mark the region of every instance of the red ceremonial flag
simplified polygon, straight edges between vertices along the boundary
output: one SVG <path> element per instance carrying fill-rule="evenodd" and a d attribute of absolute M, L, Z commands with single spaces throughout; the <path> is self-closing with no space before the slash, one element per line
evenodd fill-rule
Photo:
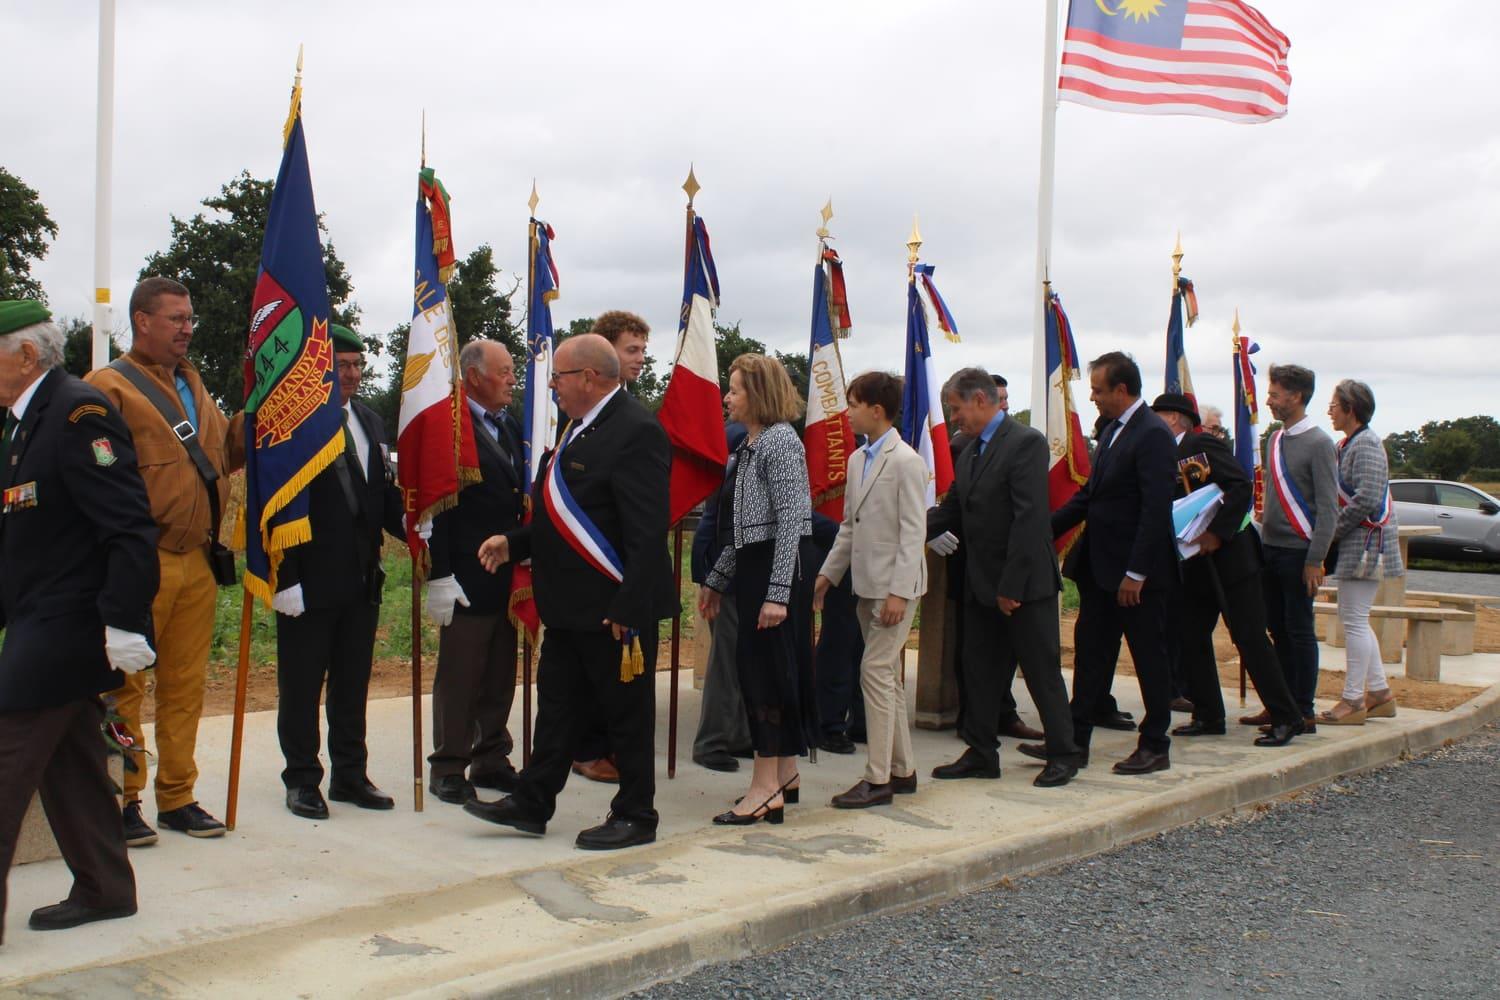
<path fill-rule="evenodd" d="M 1047 434 L 1051 460 L 1049 471 L 1049 506 L 1054 512 L 1070 499 L 1088 479 L 1090 466 L 1087 444 L 1073 400 L 1070 383 L 1080 377 L 1080 366 L 1070 324 L 1058 297 L 1047 285 L 1045 292 L 1046 362 L 1048 387 L 1045 399 L 1045 418 L 1041 423 Z M 1059 557 L 1066 553 L 1083 529 L 1079 526 L 1053 541 Z"/>
<path fill-rule="evenodd" d="M 842 521 L 844 492 L 849 457 L 854 449 L 854 436 L 849 422 L 845 377 L 836 340 L 849 334 L 850 322 L 841 261 L 834 250 L 823 248 L 815 271 L 806 421 L 803 436 L 813 508 L 834 521 Z"/>
<path fill-rule="evenodd" d="M 706 229 L 701 218 L 693 217 L 688 229 L 686 270 L 678 340 L 671 377 L 657 417 L 673 445 L 669 523 L 674 524 L 719 487 L 723 480 L 728 453 L 718 376 L 713 317 L 720 293 Z"/>
<path fill-rule="evenodd" d="M 448 194 L 429 168 L 420 171 L 416 218 L 416 258 L 413 314 L 402 378 L 402 391 L 398 424 L 398 475 L 405 505 L 408 544 L 422 572 L 428 566 L 426 542 L 420 537 L 417 526 L 457 502 L 458 490 L 481 477 L 471 419 L 457 374 L 457 331 L 452 325 L 445 285 L 452 267 L 440 267 L 438 242 L 450 252 L 443 256 L 452 261 L 447 209 Z"/>

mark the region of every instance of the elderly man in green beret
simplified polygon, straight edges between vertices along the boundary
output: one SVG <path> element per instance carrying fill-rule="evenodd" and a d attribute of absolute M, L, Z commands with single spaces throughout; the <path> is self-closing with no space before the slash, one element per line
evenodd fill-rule
<path fill-rule="evenodd" d="M 0 654 L 0 918 L 6 905 L 4 879 L 12 862 L 24 813 L 37 792 L 74 882 L 67 899 L 31 913 L 30 927 L 48 931 L 136 913 L 136 890 L 101 734 L 104 712 L 100 696 L 153 663 L 151 605 L 158 586 L 157 531 L 127 425 L 103 394 L 62 370 L 64 337 L 42 305 L 28 301 L 0 301 L 0 405 L 8 408 L 0 441 L 0 628 L 5 629 Z"/>
<path fill-rule="evenodd" d="M 380 564 L 382 528 L 404 540 L 403 503 L 389 463 L 387 441 L 379 416 L 356 398 L 364 372 L 364 344 L 350 328 L 330 324 L 345 424 L 343 454 L 308 484 L 312 540 L 287 550 L 279 569 L 273 607 L 276 612 L 278 656 L 278 735 L 285 762 L 286 806 L 296 817 L 327 820 L 330 811 L 321 791 L 319 700 L 325 681 L 330 763 L 329 798 L 367 809 L 392 809 L 395 803 L 372 783 L 367 773 L 366 704 L 384 573 Z"/>

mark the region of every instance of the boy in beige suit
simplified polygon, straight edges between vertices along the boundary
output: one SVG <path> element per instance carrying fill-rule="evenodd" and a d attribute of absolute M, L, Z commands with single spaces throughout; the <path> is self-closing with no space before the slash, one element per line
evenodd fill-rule
<path fill-rule="evenodd" d="M 893 793 L 914 793 L 916 782 L 902 673 L 904 651 L 918 601 L 927 589 L 925 553 L 927 468 L 922 458 L 902 440 L 892 423 L 900 412 L 902 380 L 885 372 L 869 372 L 855 378 L 847 388 L 850 424 L 855 433 L 865 435 L 869 443 L 851 456 L 844 500 L 844 518 L 832 548 L 815 582 L 814 606 L 821 610 L 824 594 L 852 568 L 858 615 L 865 645 L 860 671 L 866 713 L 868 762 L 864 779 L 831 800 L 837 808 L 862 808 L 891 802 Z"/>

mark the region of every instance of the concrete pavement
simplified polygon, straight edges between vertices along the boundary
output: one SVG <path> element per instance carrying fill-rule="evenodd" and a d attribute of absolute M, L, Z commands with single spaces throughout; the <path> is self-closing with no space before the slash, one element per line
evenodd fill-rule
<path fill-rule="evenodd" d="M 1500 654 L 1444 659 L 1444 679 L 1462 674 L 1490 686 L 1480 697 L 1447 714 L 1401 710 L 1398 718 L 1301 737 L 1286 749 L 1253 748 L 1249 726 L 1223 737 L 1174 741 L 1171 771 L 1127 779 L 1108 770 L 1134 746 L 1134 734 L 1098 731 L 1091 766 L 1064 789 L 1038 790 L 1029 783 L 1040 765 L 1003 748 L 1001 781 L 934 782 L 926 773 L 962 749 L 952 733 L 914 732 L 921 787 L 892 807 L 850 812 L 828 808 L 827 799 L 859 779 L 864 758 L 824 755 L 803 769 L 803 805 L 788 807 L 785 825 L 716 829 L 708 821 L 742 791 L 748 777 L 707 772 L 681 757 L 676 780 L 665 779 L 666 675 L 658 676 L 660 840 L 652 846 L 604 855 L 575 851 L 572 836 L 605 814 L 612 788 L 572 779 L 545 838 L 530 838 L 485 824 L 428 796 L 424 813 L 412 812 L 409 699 L 370 704 L 371 777 L 399 800 L 395 813 L 370 813 L 332 802 L 332 819 L 316 824 L 292 817 L 282 804 L 273 714 L 248 718 L 239 828 L 221 841 L 195 841 L 164 830 L 159 846 L 131 852 L 140 885 L 140 915 L 63 932 L 37 933 L 25 928 L 27 912 L 64 896 L 70 876 L 58 860 L 12 870 L 6 942 L 0 950 L 0 996 L 596 996 L 617 994 L 710 962 L 761 951 L 872 913 L 961 893 L 1010 875 L 1064 862 L 1197 819 L 1247 806 L 1465 734 L 1500 715 Z M 229 724 L 223 717 L 205 721 L 200 742 L 200 794 L 211 811 L 222 812 Z M 697 715 L 697 697 L 685 672 L 681 689 L 684 752 Z M 1115 690 L 1126 710 L 1141 712 L 1133 683 L 1122 677 Z"/>

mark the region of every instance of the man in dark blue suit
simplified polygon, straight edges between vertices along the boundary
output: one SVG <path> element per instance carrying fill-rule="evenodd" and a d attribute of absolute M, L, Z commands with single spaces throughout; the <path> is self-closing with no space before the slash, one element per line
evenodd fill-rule
<path fill-rule="evenodd" d="M 1111 687 L 1122 633 L 1129 647 L 1146 710 L 1136 751 L 1113 767 L 1118 774 L 1141 774 L 1167 769 L 1172 691 L 1166 631 L 1166 595 L 1178 579 L 1172 518 L 1176 446 L 1171 430 L 1141 399 L 1141 374 L 1134 360 L 1122 352 L 1109 352 L 1090 363 L 1091 397 L 1106 424 L 1087 484 L 1050 518 L 1054 538 L 1086 521 L 1067 570 L 1080 593 L 1071 706 L 1076 744 L 1086 755 L 1098 706 Z"/>
<path fill-rule="evenodd" d="M 517 772 L 509 759 L 514 744 L 507 725 L 516 689 L 516 630 L 507 614 L 513 573 L 509 563 L 492 575 L 479 564 L 478 551 L 483 541 L 498 530 L 509 530 L 521 522 L 527 482 L 519 430 L 505 409 L 511 402 L 516 380 L 514 362 L 504 344 L 489 340 L 474 340 L 464 345 L 459 355 L 459 367 L 471 416 L 481 479 L 461 489 L 455 505 L 433 517 L 429 546 L 432 568 L 425 603 L 428 614 L 440 628 L 438 661 L 433 683 L 433 751 L 429 758 L 432 794 L 444 802 L 460 804 L 474 796 L 474 786 L 514 791 Z"/>

